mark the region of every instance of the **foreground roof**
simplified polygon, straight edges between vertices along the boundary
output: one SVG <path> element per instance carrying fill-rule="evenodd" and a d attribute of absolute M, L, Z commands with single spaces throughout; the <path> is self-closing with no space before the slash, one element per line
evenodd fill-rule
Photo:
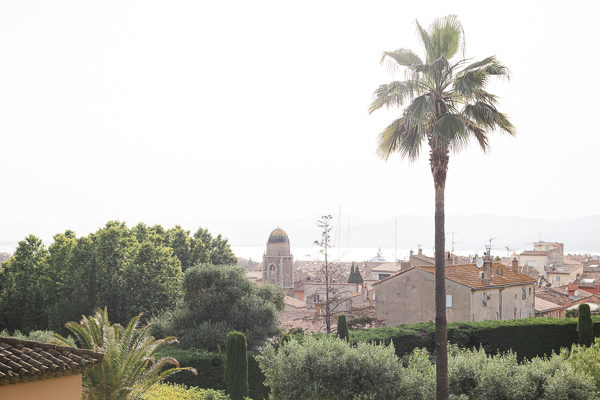
<path fill-rule="evenodd" d="M 0 385 L 23 382 L 30 382 L 49 378 L 80 374 L 93 365 L 101 363 L 104 355 L 91 350 L 81 349 L 13 338 L 0 337 Z"/>

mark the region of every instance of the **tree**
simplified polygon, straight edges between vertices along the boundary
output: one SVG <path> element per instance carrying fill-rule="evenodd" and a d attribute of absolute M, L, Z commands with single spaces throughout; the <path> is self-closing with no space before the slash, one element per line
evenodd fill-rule
<path fill-rule="evenodd" d="M 242 332 L 233 331 L 228 333 L 226 343 L 226 362 L 225 371 L 226 393 L 229 394 L 232 400 L 243 400 L 248 394 L 248 366 L 246 338 Z"/>
<path fill-rule="evenodd" d="M 138 398 L 153 386 L 170 375 L 179 371 L 188 370 L 197 373 L 193 368 L 179 368 L 178 362 L 172 358 L 163 358 L 155 362 L 153 355 L 161 347 L 177 340 L 173 336 L 158 341 L 147 334 L 148 326 L 140 326 L 140 316 L 134 317 L 125 328 L 109 322 L 107 308 L 103 310 L 97 310 L 94 316 L 84 317 L 80 323 L 70 322 L 65 325 L 76 337 L 83 348 L 104 353 L 103 361 L 101 365 L 88 369 L 84 374 L 83 378 L 84 394 L 86 399 L 95 400 L 123 400 L 131 398 Z M 175 365 L 175 368 L 164 368 L 169 364 Z M 57 335 L 58 339 L 64 342 L 64 338 Z"/>
<path fill-rule="evenodd" d="M 457 152 L 466 146 L 473 137 L 485 152 L 488 148 L 488 132 L 495 130 L 514 135 L 515 129 L 506 116 L 497 110 L 497 97 L 484 89 L 492 77 L 509 78 L 509 70 L 493 56 L 476 62 L 465 59 L 464 31 L 456 16 L 451 15 L 434 21 L 427 31 L 416 22 L 418 35 L 425 50 L 425 56 L 423 60 L 413 51 L 401 48 L 396 51 L 384 51 L 381 62 L 387 62 L 390 69 L 406 68 L 407 73 L 406 80 L 382 85 L 374 92 L 373 100 L 369 108 L 369 113 L 384 107 L 405 106 L 399 118 L 395 120 L 378 136 L 377 155 L 386 161 L 393 152 L 412 161 L 417 160 L 424 142 L 430 147 L 429 159 L 435 190 L 435 278 L 437 399 L 448 399 L 447 328 L 445 301 L 445 249 L 444 194 L 450 151 Z M 458 60 L 450 62 L 457 55 Z"/>
<path fill-rule="evenodd" d="M 577 327 L 578 335 L 578 343 L 583 346 L 590 347 L 593 341 L 593 326 L 589 304 L 583 303 L 578 306 L 578 323 Z"/>
<path fill-rule="evenodd" d="M 326 302 L 325 300 L 326 313 L 325 317 L 326 321 L 326 329 L 327 333 L 331 333 L 331 315 L 330 292 L 330 266 L 328 258 L 328 250 L 331 246 L 330 241 L 330 232 L 333 227 L 330 223 L 332 217 L 331 215 L 321 216 L 321 219 L 317 221 L 317 225 L 322 231 L 321 240 L 314 242 L 322 248 L 322 252 L 324 256 L 324 263 L 323 268 L 325 277 L 326 293 Z"/>
<path fill-rule="evenodd" d="M 28 332 L 47 328 L 47 319 L 44 306 L 44 288 L 42 284 L 48 255 L 48 251 L 41 240 L 33 235 L 28 235 L 24 240 L 20 241 L 13 257 L 2 264 L 3 269 L 0 273 L 0 329 L 17 330 Z"/>
<path fill-rule="evenodd" d="M 244 333 L 251 348 L 264 344 L 267 338 L 278 333 L 277 311 L 284 308 L 282 289 L 270 285 L 260 288 L 248 279 L 243 268 L 231 266 L 215 266 L 208 263 L 190 268 L 185 275 L 183 285 L 184 296 L 181 306 L 173 312 L 170 333 L 180 337 L 183 348 L 193 347 L 214 350 L 225 344 L 225 339 L 228 332 L 237 331 Z"/>
<path fill-rule="evenodd" d="M 346 321 L 346 317 L 343 313 L 338 316 L 337 325 L 337 335 L 340 339 L 344 340 L 349 341 L 349 335 L 348 326 Z"/>

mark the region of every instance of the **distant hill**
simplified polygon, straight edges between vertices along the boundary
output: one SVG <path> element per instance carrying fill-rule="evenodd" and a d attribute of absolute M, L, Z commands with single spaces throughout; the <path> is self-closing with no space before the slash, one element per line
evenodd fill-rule
<path fill-rule="evenodd" d="M 455 249 L 460 250 L 484 249 L 490 238 L 496 238 L 491 242 L 497 254 L 504 254 L 507 245 L 519 253 L 526 248 L 531 249 L 531 243 L 540 240 L 561 242 L 565 243 L 565 251 L 573 253 L 586 252 L 600 252 L 600 216 L 593 216 L 553 221 L 506 216 L 486 215 L 473 215 L 469 216 L 448 216 L 446 220 L 447 248 L 451 248 L 452 235 L 454 231 Z M 333 219 L 334 229 L 331 236 L 336 240 L 341 240 L 342 247 L 346 247 L 357 248 L 395 247 L 395 223 L 397 228 L 397 248 L 415 248 L 420 244 L 425 249 L 433 249 L 434 223 L 433 217 L 415 216 L 403 216 L 382 220 L 342 216 L 340 234 L 337 233 L 337 217 Z M 271 231 L 279 226 L 287 232 L 294 246 L 307 247 L 320 238 L 320 233 L 316 223 L 318 215 L 301 219 L 293 219 L 250 221 L 234 221 L 212 222 L 208 224 L 210 232 L 222 232 L 234 246 L 264 246 Z M 348 232 L 348 219 L 350 224 Z"/>
<path fill-rule="evenodd" d="M 492 243 L 496 254 L 505 255 L 507 245 L 518 253 L 526 248 L 531 249 L 531 243 L 540 240 L 561 242 L 565 244 L 565 252 L 577 253 L 584 252 L 600 253 L 600 216 L 592 216 L 551 221 L 510 216 L 484 215 L 452 216 L 446 218 L 447 248 L 451 250 L 452 232 L 454 232 L 455 250 L 483 250 L 490 238 L 495 238 Z M 395 223 L 397 228 L 397 248 L 416 249 L 420 244 L 427 253 L 433 248 L 434 228 L 433 217 L 403 215 L 387 219 L 376 219 L 342 215 L 340 222 L 334 214 L 332 237 L 334 244 L 341 240 L 341 247 L 360 248 L 395 248 Z M 303 218 L 295 218 L 260 220 L 247 219 L 239 220 L 193 220 L 161 223 L 166 229 L 180 223 L 186 229 L 194 231 L 200 226 L 207 228 L 214 235 L 221 234 L 229 239 L 230 245 L 238 247 L 264 247 L 272 229 L 280 227 L 286 231 L 294 247 L 309 247 L 322 235 L 316 223 L 320 216 L 314 215 Z M 73 226 L 57 228 L 51 224 L 39 225 L 13 223 L 0 225 L 0 252 L 14 253 L 14 246 L 28 234 L 31 233 L 43 239 L 47 243 L 51 243 L 53 235 L 66 229 L 74 229 L 78 235 L 86 235 L 96 230 L 105 223 L 96 221 L 87 223 L 82 222 Z M 127 221 L 129 226 L 135 225 L 138 221 Z M 341 226 L 338 233 L 338 222 Z"/>

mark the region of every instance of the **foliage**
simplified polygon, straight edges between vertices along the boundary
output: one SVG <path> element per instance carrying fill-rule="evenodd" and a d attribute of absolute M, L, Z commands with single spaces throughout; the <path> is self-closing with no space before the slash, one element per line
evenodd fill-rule
<path fill-rule="evenodd" d="M 273 346 L 268 346 L 257 358 L 266 378 L 265 383 L 272 389 L 270 398 L 279 400 L 294 399 L 331 399 L 396 399 L 399 395 L 400 366 L 392 346 L 379 346 L 362 343 L 352 346 L 347 342 L 331 336 L 326 336 L 320 339 L 307 335 L 301 343 L 295 340 L 289 341 L 279 347 L 277 352 Z"/>
<path fill-rule="evenodd" d="M 348 279 L 348 283 L 361 284 L 364 282 L 358 266 L 355 266 L 354 262 L 352 262 L 351 269 Z"/>
<path fill-rule="evenodd" d="M 143 394 L 140 400 L 228 400 L 230 397 L 221 391 L 209 389 L 204 389 L 193 387 L 188 388 L 183 385 L 171 384 L 158 384 Z"/>
<path fill-rule="evenodd" d="M 0 337 L 12 337 L 17 338 L 22 340 L 35 341 L 43 343 L 57 343 L 57 341 L 54 332 L 47 330 L 42 331 L 42 330 L 31 331 L 29 334 L 25 334 L 18 330 L 14 331 L 11 335 L 7 329 L 0 331 Z M 76 346 L 75 340 L 71 335 L 64 339 L 62 343 L 64 343 L 69 346 L 74 347 Z"/>
<path fill-rule="evenodd" d="M 246 339 L 243 333 L 235 331 L 228 333 L 226 341 L 226 356 L 225 375 L 226 391 L 233 400 L 241 400 L 248 395 L 248 369 L 247 348 Z"/>
<path fill-rule="evenodd" d="M 563 349 L 560 354 L 561 357 L 564 362 L 568 363 L 577 371 L 584 373 L 587 377 L 592 378 L 595 386 L 596 393 L 600 396 L 600 339 L 596 338 L 594 342 L 591 346 L 579 345 L 573 345 L 570 351 L 566 349 Z"/>
<path fill-rule="evenodd" d="M 578 306 L 578 323 L 577 327 L 578 335 L 578 343 L 588 347 L 592 344 L 593 340 L 593 325 L 590 312 L 590 308 L 588 304 L 583 303 Z"/>
<path fill-rule="evenodd" d="M 511 350 L 515 352 L 519 360 L 530 359 L 559 352 L 561 348 L 570 348 L 572 344 L 577 343 L 577 321 L 573 319 L 537 318 L 474 322 L 459 322 L 448 324 L 448 337 L 450 342 L 464 348 L 481 347 L 489 354 L 496 354 Z M 416 348 L 424 348 L 433 353 L 435 345 L 434 332 L 434 323 L 429 322 L 414 324 L 404 324 L 393 327 L 389 327 L 353 330 L 350 339 L 351 343 L 366 341 L 373 343 L 393 343 L 398 357 L 409 354 Z M 594 323 L 594 337 L 600 336 L 600 317 L 595 316 L 591 318 Z"/>
<path fill-rule="evenodd" d="M 96 307 L 107 307 L 114 322 L 124 324 L 142 311 L 144 318 L 151 318 L 162 310 L 171 308 L 182 296 L 181 285 L 183 277 L 182 268 L 188 268 L 196 263 L 214 260 L 235 264 L 236 260 L 227 242 L 220 235 L 214 239 L 206 229 L 199 229 L 198 237 L 193 237 L 179 226 L 166 230 L 158 224 L 150 227 L 142 223 L 130 228 L 120 221 L 109 221 L 106 225 L 88 236 L 77 237 L 75 233 L 69 230 L 55 235 L 53 242 L 47 249 L 40 239 L 30 235 L 20 242 L 13 258 L 4 263 L 0 276 L 0 329 L 19 330 L 25 332 L 48 329 L 65 333 L 64 324 L 94 312 Z"/>
<path fill-rule="evenodd" d="M 214 351 L 220 346 L 224 346 L 227 333 L 236 330 L 245 334 L 250 348 L 262 345 L 267 338 L 278 333 L 277 308 L 283 307 L 283 289 L 272 286 L 266 286 L 261 289 L 249 280 L 242 268 L 231 266 L 218 266 L 204 264 L 191 268 L 186 272 L 183 285 L 184 297 L 181 307 L 172 313 L 170 333 L 179 337 L 184 348 L 195 347 Z"/>
<path fill-rule="evenodd" d="M 172 346 L 165 346 L 157 351 L 156 358 L 167 357 L 171 357 L 177 359 L 181 367 L 191 367 L 197 370 L 198 374 L 182 373 L 173 375 L 167 378 L 167 382 L 181 384 L 191 387 L 193 386 L 218 390 L 225 390 L 224 381 L 225 381 L 224 372 L 224 357 L 219 353 L 208 352 L 203 350 L 193 349 L 183 349 Z M 259 367 L 258 363 L 255 358 L 255 353 L 248 352 L 248 371 L 249 397 L 255 400 L 266 399 L 269 395 L 269 388 L 263 384 L 265 377 Z"/>
<path fill-rule="evenodd" d="M 132 398 L 138 398 L 154 385 L 173 373 L 184 370 L 195 372 L 192 368 L 180 368 L 176 360 L 172 358 L 162 358 L 155 362 L 153 356 L 161 346 L 175 341 L 175 337 L 170 337 L 157 341 L 147 335 L 147 326 L 140 326 L 140 316 L 134 317 L 125 328 L 109 322 L 107 308 L 103 310 L 97 310 L 94 316 L 84 317 L 80 323 L 70 322 L 65 325 L 75 336 L 83 348 L 103 353 L 104 357 L 101 365 L 90 368 L 84 374 L 83 379 L 84 393 L 89 400 L 118 400 Z M 175 368 L 163 368 L 169 364 L 174 364 Z"/>
<path fill-rule="evenodd" d="M 41 240 L 33 235 L 28 235 L 24 240 L 20 241 L 13 257 L 2 264 L 3 269 L 0 273 L 0 329 L 19 330 L 26 332 L 34 330 L 44 329 L 48 328 L 47 317 L 44 311 L 44 273 L 47 264 L 48 252 Z"/>
<path fill-rule="evenodd" d="M 346 317 L 343 313 L 338 316 L 337 325 L 337 336 L 341 339 L 347 341 L 349 341 L 349 337 L 348 326 L 346 321 Z"/>

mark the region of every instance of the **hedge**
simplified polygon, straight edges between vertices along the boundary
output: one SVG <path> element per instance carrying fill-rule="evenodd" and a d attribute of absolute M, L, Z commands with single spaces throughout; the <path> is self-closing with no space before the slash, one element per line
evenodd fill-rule
<path fill-rule="evenodd" d="M 476 348 L 481 347 L 489 354 L 496 354 L 511 350 L 515 352 L 520 360 L 546 356 L 559 352 L 561 348 L 570 348 L 572 344 L 577 343 L 577 319 L 533 318 L 524 319 L 474 322 L 457 322 L 448 324 L 448 341 L 464 348 Z M 350 332 L 350 342 L 367 341 L 377 343 L 393 343 L 398 356 L 401 357 L 412 352 L 414 348 L 424 348 L 433 353 L 435 346 L 435 330 L 433 322 L 414 324 L 406 324 L 392 327 L 361 329 Z M 600 337 L 600 315 L 592 318 L 594 325 L 594 337 Z"/>
<path fill-rule="evenodd" d="M 199 375 L 195 375 L 187 371 L 180 372 L 167 378 L 166 382 L 179 384 L 183 384 L 189 387 L 197 387 L 218 390 L 225 390 L 223 356 L 218 353 L 213 353 L 191 349 L 184 350 L 176 348 L 172 346 L 166 346 L 155 353 L 156 360 L 167 356 L 175 358 L 179 362 L 181 367 L 194 367 L 197 371 Z M 254 357 L 256 353 L 248 352 L 248 371 L 249 397 L 254 400 L 268 399 L 269 388 L 264 385 L 265 376 L 261 371 Z"/>
<path fill-rule="evenodd" d="M 561 348 L 569 348 L 577 342 L 577 319 L 573 318 L 562 319 L 548 318 L 530 318 L 526 319 L 474 322 L 458 322 L 448 324 L 448 341 L 464 348 L 482 348 L 489 354 L 503 353 L 511 350 L 516 353 L 519 361 L 546 356 L 559 352 Z M 157 352 L 156 358 L 171 356 L 178 360 L 182 367 L 194 367 L 198 372 L 198 376 L 186 371 L 178 373 L 168 378 L 168 382 L 224 391 L 224 372 L 223 361 L 220 354 L 199 351 L 194 349 L 184 350 L 173 347 L 165 347 Z M 394 343 L 396 355 L 401 358 L 411 353 L 415 348 L 424 348 L 432 353 L 435 347 L 433 322 L 400 325 L 393 327 L 362 329 L 350 331 L 350 343 L 365 341 L 376 343 Z M 248 367 L 249 397 L 255 400 L 268 398 L 269 388 L 263 385 L 265 377 L 259 367 L 253 353 L 248 353 Z M 595 337 L 600 337 L 600 316 L 592 316 Z M 301 335 L 292 335 L 301 340 Z M 326 334 L 316 334 L 321 337 Z"/>

